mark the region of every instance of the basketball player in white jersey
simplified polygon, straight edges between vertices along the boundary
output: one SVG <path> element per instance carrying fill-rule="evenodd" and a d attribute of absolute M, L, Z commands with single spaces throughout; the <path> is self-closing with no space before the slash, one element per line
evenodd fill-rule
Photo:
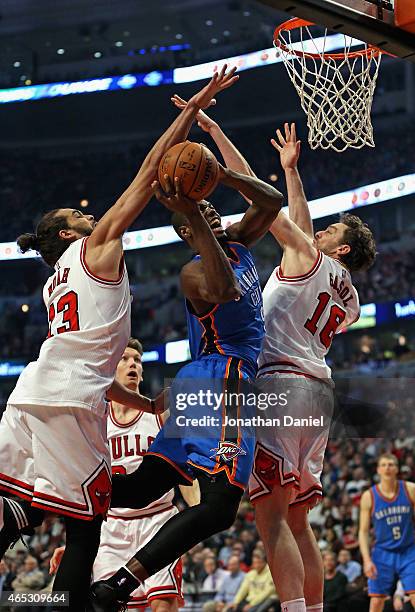
<path fill-rule="evenodd" d="M 100 546 L 93 568 L 93 581 L 109 578 L 120 564 L 126 563 L 135 551 L 146 543 L 161 526 L 179 511 L 172 503 L 174 494 L 173 489 L 141 510 L 125 509 L 111 509 L 106 520 L 102 525 Z M 160 430 L 166 415 L 153 415 L 117 402 L 112 402 L 109 410 L 107 430 L 111 456 L 112 472 L 124 474 L 133 472 L 140 464 L 144 455 Z M 183 602 L 182 592 L 181 561 L 177 559 L 173 563 L 145 581 L 132 595 L 128 604 L 128 609 L 142 608 L 150 605 L 154 612 L 174 612 Z M 131 338 L 117 367 L 116 378 L 117 382 L 137 393 L 142 377 L 142 346 L 138 340 Z M 197 480 L 194 487 L 180 487 L 183 496 L 190 506 L 198 503 Z M 55 574 L 65 548 L 61 547 L 56 549 L 51 560 L 51 572 Z"/>
<path fill-rule="evenodd" d="M 308 522 L 307 511 L 321 499 L 322 491 L 320 480 L 333 405 L 333 386 L 330 369 L 324 360 L 335 334 L 358 319 L 360 311 L 358 296 L 349 273 L 371 267 L 376 255 L 375 244 L 371 231 L 359 218 L 346 214 L 326 229 L 315 234 L 297 165 L 301 144 L 296 138 L 295 125 L 285 124 L 285 138 L 278 129 L 278 141 L 271 141 L 279 153 L 286 178 L 290 216 L 280 215 L 270 230 L 284 251 L 281 264 L 274 270 L 263 292 L 266 334 L 259 360 L 258 377 L 270 391 L 288 393 L 288 403 L 279 414 L 283 420 L 285 414 L 295 418 L 323 419 L 322 426 L 282 427 L 259 434 L 250 487 L 251 500 L 256 504 L 257 527 L 265 544 L 268 560 L 277 590 L 288 612 L 295 612 L 323 610 L 323 570 L 320 552 Z"/>
<path fill-rule="evenodd" d="M 113 382 L 116 368 L 130 336 L 130 291 L 123 258 L 122 235 L 148 203 L 153 193 L 151 185 L 156 176 L 160 160 L 168 148 L 185 139 L 198 110 L 209 105 L 212 97 L 235 82 L 234 69 L 226 75 L 226 65 L 193 99 L 152 148 L 131 185 L 96 224 L 93 215 L 85 215 L 75 209 L 58 208 L 43 216 L 34 234 L 25 234 L 17 239 L 22 252 L 34 248 L 54 271 L 45 286 L 43 295 L 49 318 L 49 332 L 36 361 L 28 365 L 18 380 L 0 424 L 0 488 L 23 499 L 13 502 L 0 496 L 0 559 L 13 540 L 21 534 L 42 522 L 45 509 L 65 516 L 67 545 L 54 585 L 55 591 L 69 591 L 71 611 L 82 612 L 87 594 L 93 561 L 97 553 L 102 516 L 107 513 L 111 492 L 110 460 L 106 432 L 105 395 Z M 142 403 L 144 409 L 152 410 L 155 406 L 149 401 Z"/>
<path fill-rule="evenodd" d="M 321 555 L 307 519 L 308 511 L 322 495 L 320 480 L 333 400 L 331 374 L 325 359 L 335 333 L 359 318 L 359 301 L 349 273 L 368 268 L 373 264 L 376 253 L 375 243 L 370 229 L 353 215 L 343 215 L 338 222 L 315 234 L 297 165 L 301 144 L 296 138 L 295 126 L 285 124 L 285 137 L 277 130 L 279 142 L 270 141 L 279 152 L 286 178 L 289 207 L 289 218 L 281 211 L 270 229 L 284 251 L 281 265 L 274 270 L 263 292 L 266 334 L 259 360 L 259 379 L 265 382 L 265 390 L 276 394 L 288 392 L 289 402 L 280 414 L 268 415 L 284 418 L 284 414 L 296 417 L 323 417 L 324 425 L 320 432 L 301 428 L 271 431 L 263 440 L 259 431 L 250 490 L 251 499 L 255 503 L 257 527 L 266 548 L 268 560 L 284 612 L 323 611 L 323 571 Z M 254 176 L 253 170 L 216 122 L 212 121 L 203 111 L 196 116 L 197 124 L 214 139 L 228 167 Z M 186 101 L 176 96 L 171 99 L 178 108 L 185 108 Z"/>

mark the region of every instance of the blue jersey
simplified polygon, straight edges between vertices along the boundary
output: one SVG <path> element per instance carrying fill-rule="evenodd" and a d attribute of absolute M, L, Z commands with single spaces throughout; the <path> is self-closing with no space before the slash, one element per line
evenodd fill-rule
<path fill-rule="evenodd" d="M 398 481 L 398 490 L 396 496 L 390 500 L 383 497 L 377 485 L 371 488 L 373 509 L 372 516 L 375 534 L 375 546 L 390 551 L 398 552 L 415 545 L 413 519 L 414 515 L 413 506 L 405 485 L 404 481 Z"/>
<path fill-rule="evenodd" d="M 189 334 L 189 341 L 192 360 L 198 359 L 203 355 L 219 354 L 236 357 L 243 360 L 246 364 L 252 367 L 252 376 L 256 373 L 258 357 L 265 332 L 263 310 L 262 293 L 258 276 L 253 257 L 248 248 L 237 242 L 227 241 L 228 256 L 241 289 L 241 298 L 222 304 L 216 304 L 209 312 L 202 316 L 197 316 L 194 312 L 190 303 L 186 300 L 186 311 Z M 194 259 L 201 259 L 198 254 Z"/>

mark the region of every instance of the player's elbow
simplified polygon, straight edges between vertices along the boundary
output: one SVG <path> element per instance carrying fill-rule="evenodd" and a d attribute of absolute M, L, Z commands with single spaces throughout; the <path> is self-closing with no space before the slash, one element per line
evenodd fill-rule
<path fill-rule="evenodd" d="M 240 289 L 238 285 L 234 285 L 227 288 L 220 294 L 219 299 L 222 301 L 217 303 L 224 303 L 233 301 L 238 299 L 241 297 L 241 293 Z"/>
<path fill-rule="evenodd" d="M 230 302 L 239 299 L 241 296 L 241 292 L 240 287 L 236 284 L 222 288 L 219 291 L 216 287 L 212 292 L 208 292 L 207 298 L 211 303 L 220 304 Z"/>

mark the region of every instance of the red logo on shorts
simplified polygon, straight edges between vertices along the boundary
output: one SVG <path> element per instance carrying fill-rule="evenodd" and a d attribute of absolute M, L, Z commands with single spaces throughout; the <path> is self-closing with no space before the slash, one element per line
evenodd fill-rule
<path fill-rule="evenodd" d="M 87 489 L 93 508 L 94 515 L 100 515 L 98 514 L 106 515 L 109 507 L 111 492 L 111 481 L 107 470 L 104 465 L 103 465 L 93 480 L 88 484 Z"/>
<path fill-rule="evenodd" d="M 255 461 L 255 470 L 262 480 L 266 483 L 273 484 L 275 481 L 275 475 L 277 467 L 276 461 L 270 456 L 263 451 L 264 450 L 259 449 L 256 456 Z"/>
<path fill-rule="evenodd" d="M 213 458 L 217 457 L 222 458 L 227 462 L 232 460 L 239 455 L 246 455 L 246 451 L 245 451 L 240 447 L 236 444 L 232 442 L 223 442 L 219 442 L 219 446 L 210 450 L 215 453 L 209 458 Z"/>

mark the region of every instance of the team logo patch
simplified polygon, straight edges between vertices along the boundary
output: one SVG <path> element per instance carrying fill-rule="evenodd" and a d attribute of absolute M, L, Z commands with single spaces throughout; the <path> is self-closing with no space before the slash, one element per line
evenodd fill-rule
<path fill-rule="evenodd" d="M 256 456 L 255 461 L 255 470 L 260 477 L 262 481 L 268 484 L 273 484 L 275 480 L 276 476 L 277 464 L 275 460 L 270 456 L 260 449 L 259 449 Z"/>
<path fill-rule="evenodd" d="M 240 447 L 236 444 L 232 442 L 219 442 L 219 446 L 210 450 L 215 453 L 209 457 L 212 459 L 218 457 L 223 459 L 228 462 L 233 460 L 236 457 L 240 455 L 246 455 L 246 451 L 245 451 Z"/>

